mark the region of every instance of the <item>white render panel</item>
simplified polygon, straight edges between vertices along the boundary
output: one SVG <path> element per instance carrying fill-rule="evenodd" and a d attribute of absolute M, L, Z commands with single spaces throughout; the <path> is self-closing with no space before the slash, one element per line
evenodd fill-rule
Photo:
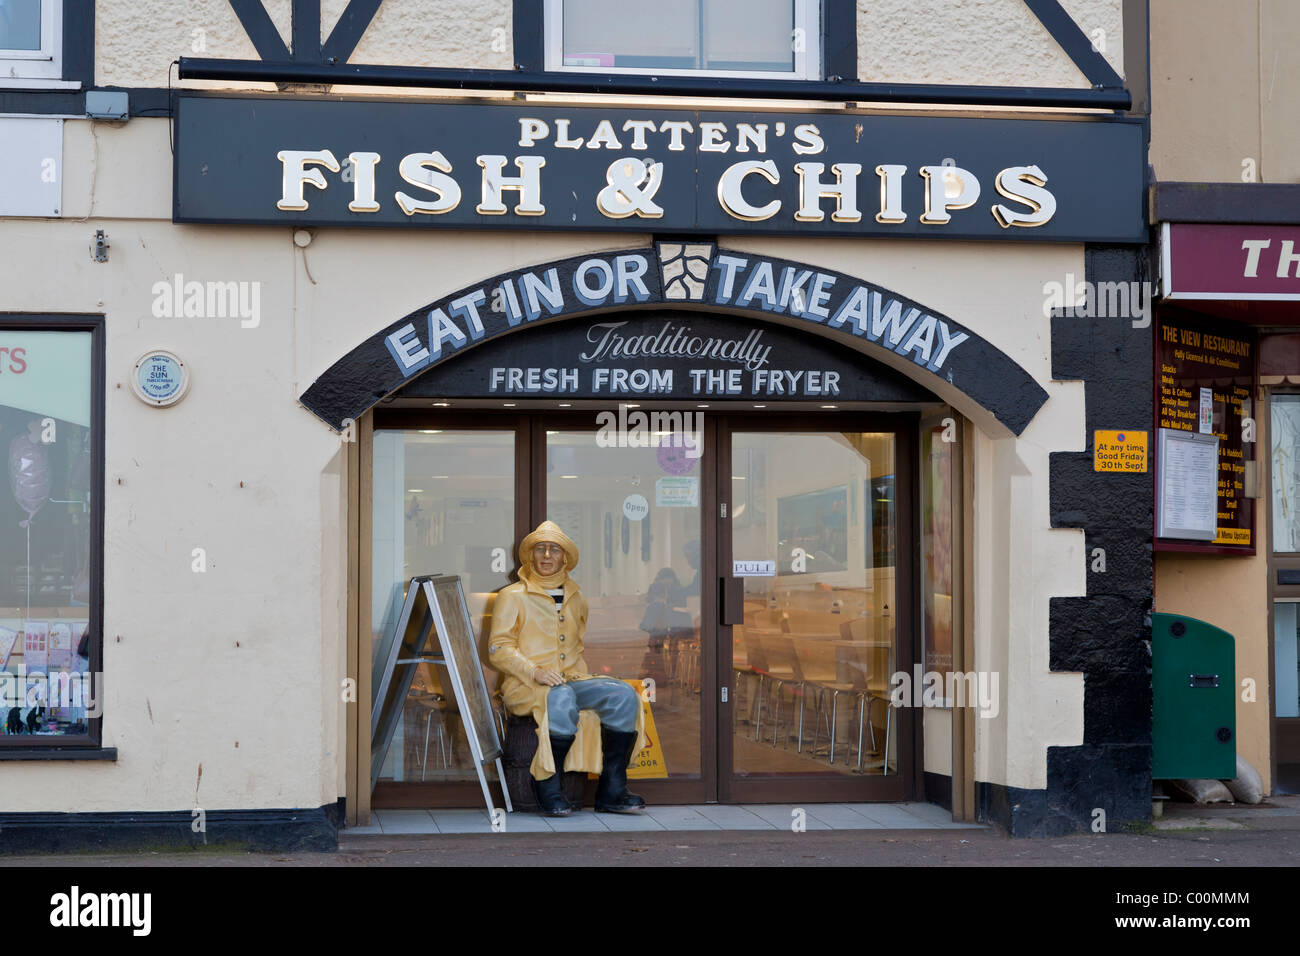
<path fill-rule="evenodd" d="M 952 710 L 948 708 L 932 707 L 925 707 L 922 712 L 923 730 L 923 768 L 925 772 L 940 774 L 951 777 L 952 773 Z"/>
<path fill-rule="evenodd" d="M 63 172 L 63 120 L 56 118 L 5 117 L 0 117 L 0 216 L 27 217 L 53 217 L 60 215 Z"/>
<path fill-rule="evenodd" d="M 1022 0 L 858 0 L 858 73 L 862 81 L 900 83 L 934 83 L 1007 86 L 1017 85 L 1087 89 L 1091 86 Z M 1122 76 L 1122 45 L 1121 0 L 1071 0 L 1063 5 L 1090 38 L 1096 30 L 1104 30 L 1104 56 Z"/>
<path fill-rule="evenodd" d="M 257 54 L 227 0 L 96 0 L 96 73 L 98 85 L 167 87 L 170 61 L 182 56 L 228 59 L 259 59 Z M 352 63 L 513 70 L 513 45 L 511 31 L 511 0 L 385 0 L 348 61 Z M 286 46 L 291 46 L 291 0 L 265 0 L 264 5 Z M 321 7 L 321 40 L 328 39 L 346 5 L 346 0 L 323 0 Z M 173 85 L 191 88 L 227 88 L 275 90 L 274 84 L 235 84 L 223 82 L 176 81 L 173 70 Z"/>
<path fill-rule="evenodd" d="M 351 58 L 353 63 L 425 66 L 459 69 L 513 70 L 512 0 L 441 0 L 431 3 L 426 0 L 385 0 Z M 335 4 L 342 5 L 343 0 L 334 0 Z"/>

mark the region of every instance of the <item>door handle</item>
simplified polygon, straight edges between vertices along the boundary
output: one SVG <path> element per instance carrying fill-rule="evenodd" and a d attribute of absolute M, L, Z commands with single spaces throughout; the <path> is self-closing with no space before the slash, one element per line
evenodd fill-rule
<path fill-rule="evenodd" d="M 724 626 L 743 624 L 744 579 L 730 576 L 724 576 L 719 579 L 719 623 Z"/>

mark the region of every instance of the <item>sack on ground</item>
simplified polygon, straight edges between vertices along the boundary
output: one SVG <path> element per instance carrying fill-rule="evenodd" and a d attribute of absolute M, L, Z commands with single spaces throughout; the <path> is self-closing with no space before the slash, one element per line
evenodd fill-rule
<path fill-rule="evenodd" d="M 1167 781 L 1167 785 L 1172 795 L 1179 799 L 1199 804 L 1220 803 L 1233 803 L 1233 795 L 1223 783 L 1217 780 L 1199 779 L 1178 779 Z"/>
<path fill-rule="evenodd" d="M 1263 798 L 1263 791 L 1262 780 L 1258 772 L 1245 758 L 1238 754 L 1236 759 L 1237 773 L 1235 779 L 1223 781 L 1237 801 L 1248 804 L 1259 804 Z"/>

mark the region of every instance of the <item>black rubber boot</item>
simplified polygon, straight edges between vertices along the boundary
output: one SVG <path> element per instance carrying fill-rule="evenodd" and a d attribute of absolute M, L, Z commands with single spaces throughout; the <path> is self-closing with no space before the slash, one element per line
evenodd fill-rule
<path fill-rule="evenodd" d="M 643 798 L 627 791 L 627 766 L 637 738 L 636 732 L 618 732 L 602 727 L 603 768 L 598 781 L 595 798 L 595 808 L 597 812 L 616 813 L 638 813 L 644 809 L 646 804 Z"/>
<path fill-rule="evenodd" d="M 564 793 L 564 761 L 574 740 L 573 736 L 565 737 L 550 736 L 550 743 L 556 772 L 544 780 L 533 779 L 534 790 L 539 804 L 539 812 L 547 816 L 560 817 L 570 815 L 572 808 Z"/>

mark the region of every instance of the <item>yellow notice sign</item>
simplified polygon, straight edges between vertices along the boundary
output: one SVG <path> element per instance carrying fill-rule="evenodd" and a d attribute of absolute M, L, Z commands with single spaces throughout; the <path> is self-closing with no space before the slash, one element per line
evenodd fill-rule
<path fill-rule="evenodd" d="M 1148 470 L 1147 459 L 1148 435 L 1147 431 L 1113 430 L 1095 430 L 1094 435 L 1094 472 L 1114 472 L 1143 473 Z"/>
<path fill-rule="evenodd" d="M 641 704 L 645 719 L 645 730 L 647 738 L 647 747 L 634 760 L 627 772 L 628 778 L 668 778 L 668 772 L 652 712 L 648 693 L 641 680 L 631 679 L 624 681 L 633 687 L 641 698 Z"/>
<path fill-rule="evenodd" d="M 1217 530 L 1217 535 L 1213 543 L 1250 546 L 1251 542 L 1251 528 L 1236 528 L 1219 526 Z"/>

